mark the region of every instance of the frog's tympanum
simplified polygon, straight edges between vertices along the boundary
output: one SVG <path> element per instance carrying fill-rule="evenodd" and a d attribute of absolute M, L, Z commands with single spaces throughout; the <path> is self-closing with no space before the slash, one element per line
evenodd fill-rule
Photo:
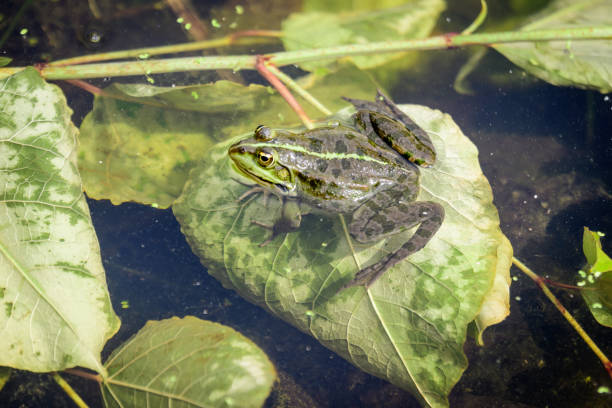
<path fill-rule="evenodd" d="M 444 218 L 444 209 L 440 204 L 429 201 L 415 201 L 419 191 L 419 166 L 428 167 L 435 162 L 435 150 L 426 132 L 404 113 L 390 100 L 379 92 L 374 102 L 344 98 L 354 105 L 357 111 L 353 116 L 354 126 L 341 125 L 320 127 L 298 133 L 259 126 L 255 129 L 254 135 L 231 146 L 228 153 L 238 170 L 261 186 L 253 191 L 272 192 L 284 202 L 280 219 L 271 227 L 274 235 L 299 229 L 302 214 L 309 212 L 322 212 L 326 214 L 343 214 L 349 217 L 349 230 L 352 237 L 360 243 L 373 242 L 418 225 L 413 235 L 397 250 L 373 264 L 362 269 L 343 288 L 358 285 L 370 286 L 389 268 L 406 257 L 422 249 L 438 230 Z"/>

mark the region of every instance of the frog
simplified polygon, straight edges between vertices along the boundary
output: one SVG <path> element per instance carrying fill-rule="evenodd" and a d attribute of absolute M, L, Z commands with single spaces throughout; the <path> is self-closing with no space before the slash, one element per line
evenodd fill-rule
<path fill-rule="evenodd" d="M 389 268 L 425 247 L 442 225 L 444 218 L 444 207 L 435 201 L 416 201 L 420 190 L 420 169 L 435 165 L 436 155 L 434 146 L 426 132 L 379 90 L 374 101 L 345 98 L 356 110 L 347 124 L 331 123 L 300 131 L 275 129 L 262 125 L 256 127 L 253 134 L 231 145 L 228 151 L 233 167 L 257 186 L 237 199 L 240 200 L 254 192 L 263 191 L 265 197 L 271 193 L 281 200 L 281 216 L 273 226 L 254 221 L 258 225 L 273 230 L 266 244 L 282 233 L 290 233 L 300 228 L 302 216 L 310 213 L 341 214 L 348 219 L 348 231 L 352 239 L 362 244 L 371 244 L 416 226 L 414 233 L 395 251 L 385 255 L 379 260 L 359 270 L 351 280 L 343 284 L 340 291 L 355 286 L 371 287 Z"/>

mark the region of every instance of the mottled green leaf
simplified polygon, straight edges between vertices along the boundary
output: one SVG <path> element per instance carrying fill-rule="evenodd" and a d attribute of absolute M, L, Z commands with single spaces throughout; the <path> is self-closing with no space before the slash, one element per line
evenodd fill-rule
<path fill-rule="evenodd" d="M 425 248 L 392 268 L 369 289 L 354 287 L 337 294 L 337 290 L 354 276 L 358 269 L 355 259 L 364 266 L 401 245 L 412 232 L 408 231 L 372 245 L 355 244 L 355 254 L 351 250 L 337 216 L 305 215 L 298 231 L 280 236 L 263 248 L 258 245 L 268 237 L 269 232 L 252 221 L 271 224 L 279 217 L 280 203 L 272 198 L 265 207 L 262 197 L 253 195 L 241 202 L 236 201 L 248 188 L 247 181 L 232 170 L 226 151 L 231 141 L 216 146 L 206 157 L 206 164 L 194 169 L 182 195 L 176 202 L 173 209 L 192 248 L 212 274 L 226 286 L 312 336 L 358 367 L 413 392 L 425 405 L 446 406 L 448 394 L 468 364 L 462 350 L 468 324 L 482 312 L 489 313 L 489 322 L 502 320 L 507 314 L 510 258 L 513 250 L 499 228 L 498 214 L 492 203 L 491 189 L 479 166 L 476 148 L 462 133 L 449 116 L 422 106 L 406 105 L 402 108 L 429 133 L 439 155 L 434 167 L 422 170 L 422 188 L 419 199 L 437 201 L 445 207 L 446 217 L 443 226 Z M 502 312 L 482 308 L 486 298 L 487 306 L 496 303 L 507 306 Z M 492 294 L 493 280 L 502 281 Z M 348 119 L 347 110 L 339 113 L 341 119 Z"/>
<path fill-rule="evenodd" d="M 0 339 L 0 365 L 33 371 L 47 371 L 60 370 L 78 365 L 102 372 L 100 352 L 105 342 L 119 328 L 119 321 L 112 309 L 108 293 L 97 240 L 82 191 L 76 161 L 77 131 L 70 120 L 71 112 L 60 89 L 43 81 L 35 69 L 29 68 L 0 82 L 0 222 L 0 325 L 2 332 Z"/>
<path fill-rule="evenodd" d="M 126 408 L 155 407 L 261 407 L 270 391 L 276 376 L 275 370 L 265 353 L 246 337 L 226 326 L 188 316 L 182 319 L 176 317 L 160 321 L 150 321 L 136 334 L 112 353 L 105 365 L 108 373 L 101 385 L 105 406 Z"/>
<path fill-rule="evenodd" d="M 579 272 L 579 278 L 578 285 L 584 288 L 581 292 L 592 314 L 599 323 L 612 328 L 612 260 L 602 249 L 600 238 L 600 233 L 591 231 L 585 226 L 583 236 L 583 248 L 588 264 L 588 270 Z"/>
<path fill-rule="evenodd" d="M 2 67 L 8 65 L 12 60 L 12 58 L 6 57 L 0 57 L 0 67 Z"/>
<path fill-rule="evenodd" d="M 97 199 L 110 199 L 114 204 L 130 201 L 156 205 L 162 208 L 168 207 L 180 193 L 190 169 L 203 158 L 209 147 L 216 142 L 253 129 L 260 123 L 281 127 L 296 123 L 297 118 L 282 98 L 268 87 L 257 85 L 244 86 L 226 80 L 211 84 L 182 87 L 155 87 L 147 85 L 114 85 L 104 90 L 110 97 L 95 97 L 93 111 L 86 116 L 81 127 L 79 165 L 87 195 Z M 331 110 L 347 105 L 338 96 L 364 97 L 374 94 L 375 87 L 369 76 L 351 65 L 345 64 L 335 70 L 303 77 L 300 83 Z M 306 112 L 313 118 L 322 115 L 306 104 Z"/>
<path fill-rule="evenodd" d="M 534 75 L 554 85 L 571 86 L 588 89 L 593 89 L 605 93 L 612 91 L 612 40 L 592 40 L 584 41 L 567 41 L 530 42 L 494 45 L 494 48 L 517 65 Z M 612 2 L 608 0 L 556 0 L 530 20 L 521 30 L 528 31 L 543 29 L 584 28 L 608 26 L 612 25 Z"/>
<path fill-rule="evenodd" d="M 306 49 L 313 49 L 348 44 L 360 44 L 373 42 L 394 41 L 408 39 L 425 38 L 435 26 L 438 17 L 445 7 L 444 0 L 412 0 L 399 2 L 396 7 L 382 8 L 380 4 L 376 5 L 378 9 L 372 10 L 373 2 L 366 2 L 358 8 L 354 6 L 341 12 L 321 11 L 313 11 L 293 14 L 283 22 L 283 43 L 286 49 L 290 51 Z M 359 68 L 371 68 L 377 66 L 396 58 L 402 54 L 378 54 L 351 58 Z M 329 63 L 325 61 L 298 64 L 304 69 L 311 70 L 323 66 Z"/>

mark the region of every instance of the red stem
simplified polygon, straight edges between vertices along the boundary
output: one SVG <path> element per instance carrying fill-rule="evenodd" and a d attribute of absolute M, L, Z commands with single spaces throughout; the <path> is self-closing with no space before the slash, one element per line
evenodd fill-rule
<path fill-rule="evenodd" d="M 312 122 L 306 114 L 300 105 L 283 83 L 267 69 L 266 65 L 269 58 L 261 55 L 256 56 L 256 62 L 255 67 L 260 74 L 274 87 L 296 113 L 308 128 Z"/>

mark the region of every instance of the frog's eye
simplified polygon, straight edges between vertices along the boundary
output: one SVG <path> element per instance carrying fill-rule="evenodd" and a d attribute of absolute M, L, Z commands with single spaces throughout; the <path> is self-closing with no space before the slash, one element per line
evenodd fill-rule
<path fill-rule="evenodd" d="M 271 166 L 274 162 L 274 158 L 273 154 L 263 151 L 259 151 L 257 154 L 258 162 L 261 166 L 267 168 Z"/>
<path fill-rule="evenodd" d="M 271 139 L 272 135 L 272 131 L 269 127 L 262 125 L 258 125 L 260 126 L 257 126 L 254 132 L 254 135 L 256 139 L 261 140 L 267 140 Z"/>

